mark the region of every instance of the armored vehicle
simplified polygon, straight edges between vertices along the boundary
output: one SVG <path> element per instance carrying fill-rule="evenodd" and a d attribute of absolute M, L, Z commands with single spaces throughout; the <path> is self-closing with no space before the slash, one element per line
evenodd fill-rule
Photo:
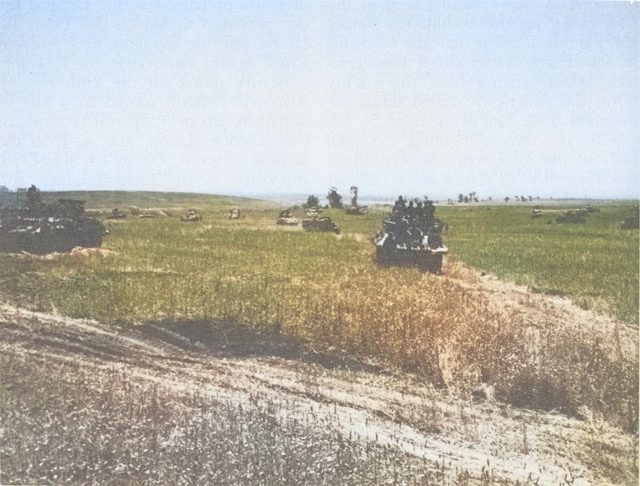
<path fill-rule="evenodd" d="M 376 261 L 380 266 L 393 265 L 404 265 L 417 266 L 423 270 L 437 274 L 441 273 L 443 256 L 449 252 L 442 240 L 442 232 L 445 225 L 434 216 L 435 208 L 430 200 L 419 201 L 414 205 L 412 200 L 408 205 L 401 196 L 394 206 L 392 212 L 387 219 L 383 221 L 383 228 L 374 236 L 373 241 L 376 247 Z"/>
<path fill-rule="evenodd" d="M 126 217 L 126 213 L 120 211 L 119 208 L 114 208 L 111 213 L 110 215 L 106 216 L 106 219 L 125 219 Z"/>
<path fill-rule="evenodd" d="M 304 230 L 308 231 L 329 232 L 333 232 L 340 235 L 341 229 L 328 217 L 314 217 L 311 219 L 303 219 L 302 226 Z"/>
<path fill-rule="evenodd" d="M 620 225 L 620 229 L 626 230 L 631 229 L 638 229 L 640 226 L 640 213 L 636 207 L 634 215 L 629 216 L 625 217 Z"/>
<path fill-rule="evenodd" d="M 229 211 L 229 219 L 240 219 L 241 215 L 241 213 L 239 209 L 235 208 Z"/>
<path fill-rule="evenodd" d="M 181 216 L 181 221 L 186 222 L 194 222 L 201 221 L 201 216 L 197 211 L 193 209 L 188 209 L 186 213 Z"/>
<path fill-rule="evenodd" d="M 41 202 L 34 186 L 32 194 L 37 195 L 37 199 L 31 199 L 29 207 L 8 209 L 0 211 L 0 251 L 12 253 L 23 252 L 35 254 L 45 254 L 55 252 L 67 252 L 76 247 L 101 247 L 103 237 L 106 233 L 105 228 L 100 221 L 85 216 L 84 202 L 67 199 L 59 199 L 57 203 L 47 203 Z"/>
<path fill-rule="evenodd" d="M 366 213 L 367 211 L 367 207 L 365 206 L 351 206 L 346 209 L 346 214 L 353 215 L 362 215 Z"/>
<path fill-rule="evenodd" d="M 582 210 L 570 210 L 559 216 L 555 219 L 557 223 L 586 223 L 586 217 L 584 216 L 586 212 Z"/>
<path fill-rule="evenodd" d="M 293 217 L 289 209 L 285 209 L 280 211 L 279 216 L 277 220 L 278 225 L 296 226 L 299 224 L 298 220 Z"/>

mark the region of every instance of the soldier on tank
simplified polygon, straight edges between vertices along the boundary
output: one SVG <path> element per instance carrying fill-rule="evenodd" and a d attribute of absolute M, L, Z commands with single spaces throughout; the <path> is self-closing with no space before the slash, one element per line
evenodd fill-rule
<path fill-rule="evenodd" d="M 408 205 L 406 211 L 408 217 L 410 221 L 414 220 L 416 216 L 416 209 L 414 205 L 414 200 L 410 200 Z"/>
<path fill-rule="evenodd" d="M 424 209 L 425 213 L 425 218 L 426 222 L 429 226 L 432 224 L 433 218 L 435 212 L 435 208 L 432 201 L 427 201 L 426 200 Z"/>
<path fill-rule="evenodd" d="M 406 211 L 406 203 L 402 195 L 400 195 L 398 199 L 395 203 L 393 210 L 393 213 L 398 215 L 401 216 L 405 215 Z"/>

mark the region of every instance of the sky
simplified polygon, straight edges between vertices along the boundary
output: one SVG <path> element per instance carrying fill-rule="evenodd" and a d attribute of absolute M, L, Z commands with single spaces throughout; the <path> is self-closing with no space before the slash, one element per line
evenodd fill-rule
<path fill-rule="evenodd" d="M 303 193 L 324 197 L 333 186 L 347 200 L 350 186 L 358 186 L 360 198 L 404 196 L 446 199 L 473 192 L 481 199 L 521 196 L 548 197 L 639 198 L 640 186 L 640 2 L 565 1 L 291 0 L 0 0 L 0 184 L 13 190 L 34 184 L 41 190 L 144 190 L 236 195 Z"/>

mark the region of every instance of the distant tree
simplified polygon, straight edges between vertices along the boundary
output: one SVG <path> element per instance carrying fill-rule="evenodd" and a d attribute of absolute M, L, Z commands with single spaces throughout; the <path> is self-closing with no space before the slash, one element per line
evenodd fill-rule
<path fill-rule="evenodd" d="M 332 208 L 342 209 L 343 208 L 342 197 L 337 191 L 336 187 L 332 187 L 329 191 L 327 198 L 329 202 L 329 206 Z"/>
<path fill-rule="evenodd" d="M 520 196 L 521 203 L 522 202 L 526 202 L 526 200 L 525 196 Z"/>
<path fill-rule="evenodd" d="M 505 203 L 508 203 L 510 199 L 508 196 L 504 198 Z"/>
<path fill-rule="evenodd" d="M 528 198 L 530 202 L 534 199 L 532 198 L 534 197 L 530 196 Z"/>
<path fill-rule="evenodd" d="M 312 195 L 310 195 L 307 200 L 307 201 L 304 205 L 303 203 L 303 208 L 309 208 L 318 207 L 319 205 L 319 200 L 316 196 Z"/>
<path fill-rule="evenodd" d="M 33 209 L 40 205 L 41 201 L 41 197 L 39 189 L 35 185 L 31 185 L 27 191 L 27 199 L 29 208 Z"/>
<path fill-rule="evenodd" d="M 458 202 L 461 203 L 464 201 L 464 195 L 460 193 L 458 196 Z"/>
<path fill-rule="evenodd" d="M 470 202 L 469 201 L 469 197 L 470 196 L 466 195 L 463 197 L 463 201 L 466 203 Z"/>

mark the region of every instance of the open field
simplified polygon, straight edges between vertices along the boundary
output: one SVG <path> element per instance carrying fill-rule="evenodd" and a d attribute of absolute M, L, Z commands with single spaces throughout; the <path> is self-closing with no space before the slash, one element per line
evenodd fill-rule
<path fill-rule="evenodd" d="M 469 265 L 496 275 L 503 279 L 526 285 L 536 291 L 568 296 L 581 307 L 612 314 L 628 322 L 638 324 L 638 277 L 640 241 L 638 231 L 620 230 L 620 224 L 624 217 L 633 215 L 638 206 L 637 202 L 610 202 L 596 206 L 601 211 L 587 215 L 585 224 L 556 224 L 555 220 L 564 210 L 583 207 L 578 204 L 542 204 L 542 217 L 534 219 L 530 217 L 531 205 L 506 205 L 475 207 L 442 207 L 439 213 L 441 218 L 449 223 L 450 228 L 447 239 L 455 256 Z"/>
<path fill-rule="evenodd" d="M 637 484 L 638 370 L 638 231 L 621 231 L 616 226 L 634 206 L 622 203 L 606 204 L 583 225 L 561 225 L 530 218 L 527 205 L 442 207 L 435 213 L 450 226 L 444 238 L 451 251 L 440 277 L 411 268 L 376 268 L 369 237 L 378 230 L 386 210 L 373 208 L 365 216 L 349 216 L 338 210 L 325 211 L 342 227 L 342 235 L 305 233 L 298 227 L 277 227 L 278 206 L 260 201 L 201 196 L 142 195 L 79 196 L 106 216 L 112 207 L 154 209 L 157 217 L 111 220 L 102 250 L 50 256 L 0 255 L 0 298 L 5 304 L 1 328 L 4 335 L 2 396 L 5 437 L 12 437 L 3 450 L 2 463 L 11 465 L 11 481 L 73 484 L 81 476 L 97 483 L 140 482 L 149 469 L 148 484 L 158 484 L 161 464 L 174 461 L 177 471 L 188 467 L 173 455 L 178 448 L 209 451 L 226 476 L 215 478 L 213 470 L 193 472 L 185 483 L 202 481 L 253 484 L 348 484 L 489 483 L 502 481 L 559 484 L 574 479 L 621 484 Z M 52 401 L 80 414 L 89 440 L 107 421 L 120 424 L 101 436 L 115 452 L 106 458 L 98 447 L 89 454 L 62 452 L 73 445 L 72 423 L 51 408 L 36 406 L 44 389 Z M 57 427 L 61 441 L 53 458 L 64 481 L 55 481 L 52 466 L 36 466 L 48 447 L 37 439 L 44 426 Z M 211 436 L 226 445 L 241 437 L 243 442 L 272 444 L 283 456 L 279 459 L 228 444 L 216 453 Z M 146 448 L 129 457 L 115 445 L 138 431 Z M 186 207 L 198 208 L 204 219 L 196 223 L 179 222 L 179 216 Z M 83 461 L 104 464 L 105 474 L 65 466 Z M 32 445 L 15 461 L 5 462 L 32 430 Z M 135 432 L 127 431 L 127 413 L 142 425 Z M 228 220 L 230 207 L 241 207 L 244 218 Z M 322 469 L 313 451 L 331 466 L 311 473 L 311 465 Z M 336 416 L 318 411 L 322 404 L 333 404 Z M 479 404 L 471 401 L 480 389 L 489 390 Z M 34 380 L 26 389 L 20 385 L 21 375 Z M 119 392 L 123 404 L 117 407 L 110 397 Z M 230 451 L 238 462 L 228 462 L 222 451 Z M 299 401 L 298 386 L 312 402 Z M 294 412 L 309 405 L 314 414 Z M 93 339 L 114 332 L 107 342 Z M 266 477 L 240 475 L 264 471 Z M 363 475 L 348 475 L 357 466 Z M 239 416 L 242 427 L 230 424 Z"/>

